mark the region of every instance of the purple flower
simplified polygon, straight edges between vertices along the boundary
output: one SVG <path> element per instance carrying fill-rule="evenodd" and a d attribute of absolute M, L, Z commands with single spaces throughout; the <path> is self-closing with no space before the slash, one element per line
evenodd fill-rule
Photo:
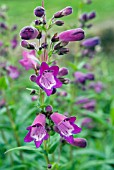
<path fill-rule="evenodd" d="M 56 130 L 61 136 L 62 137 L 69 143 L 72 144 L 74 141 L 73 134 L 76 134 L 81 132 L 81 128 L 80 128 L 75 124 L 74 123 L 76 119 L 76 117 L 69 117 L 69 118 L 61 114 L 57 113 L 53 113 L 51 116 L 52 121 L 55 123 L 55 128 Z"/>
<path fill-rule="evenodd" d="M 87 98 L 81 98 L 83 99 L 78 99 L 76 103 L 78 105 L 79 104 L 83 104 L 89 102 L 89 99 Z"/>
<path fill-rule="evenodd" d="M 68 16 L 68 15 L 72 14 L 72 7 L 69 6 L 59 11 L 54 14 L 54 18 L 60 18 L 64 16 Z"/>
<path fill-rule="evenodd" d="M 29 131 L 25 138 L 24 137 L 24 142 L 29 142 L 34 141 L 35 144 L 37 148 L 39 148 L 43 141 L 43 140 L 47 140 L 49 137 L 49 136 L 45 128 L 46 118 L 44 114 L 40 114 L 37 116 L 36 117 L 32 125 L 28 127 L 27 126 L 27 130 L 29 130 Z"/>
<path fill-rule="evenodd" d="M 95 93 L 99 93 L 103 90 L 104 86 L 103 83 L 99 81 L 100 82 L 95 82 L 97 83 L 93 82 L 89 84 L 89 88 L 93 89 L 97 92 Z"/>
<path fill-rule="evenodd" d="M 37 38 L 37 37 L 39 33 L 37 29 L 31 26 L 27 26 L 23 28 L 22 28 L 20 32 L 21 39 L 28 40 Z"/>
<path fill-rule="evenodd" d="M 20 73 L 18 69 L 17 68 L 17 67 L 11 65 L 6 68 L 6 69 L 9 76 L 10 77 L 13 79 L 17 79 L 19 77 Z"/>
<path fill-rule="evenodd" d="M 44 16 L 45 14 L 45 9 L 43 7 L 39 6 L 35 8 L 34 11 L 35 16 L 40 17 Z"/>
<path fill-rule="evenodd" d="M 29 52 L 27 51 L 23 51 L 23 52 L 22 56 L 23 54 L 23 59 L 19 60 L 19 63 L 27 70 L 31 69 L 35 69 L 37 66 L 37 60 L 38 60 L 35 56 L 35 51 L 33 50 Z"/>
<path fill-rule="evenodd" d="M 83 45 L 81 46 L 88 47 L 93 47 L 100 44 L 100 40 L 99 37 L 92 37 L 94 38 L 89 38 L 84 40 L 81 44 Z"/>
<path fill-rule="evenodd" d="M 4 42 L 0 41 L 0 47 L 4 44 L 2 43 Z"/>
<path fill-rule="evenodd" d="M 57 66 L 53 66 L 49 67 L 47 63 L 43 62 L 42 63 L 39 71 L 39 75 L 36 80 L 36 83 L 46 92 L 47 96 L 50 96 L 53 92 L 54 89 L 59 88 L 63 85 L 62 84 L 61 82 L 57 77 L 59 71 L 59 67 Z"/>
<path fill-rule="evenodd" d="M 85 127 L 91 129 L 89 128 L 93 128 L 93 120 L 91 118 L 87 117 L 86 117 L 82 120 L 81 127 Z"/>
<path fill-rule="evenodd" d="M 90 100 L 90 101 L 86 103 L 82 106 L 80 107 L 82 108 L 90 111 L 94 111 L 96 105 L 96 101 L 94 100 Z"/>
<path fill-rule="evenodd" d="M 77 83 L 85 84 L 86 80 L 86 74 L 85 74 L 81 72 L 78 72 L 78 71 L 74 73 L 74 77 L 75 77 Z"/>
<path fill-rule="evenodd" d="M 73 29 L 62 32 L 59 34 L 58 35 L 59 40 L 62 41 L 66 42 L 75 41 L 79 41 L 83 39 L 84 39 L 84 30 L 80 29 L 82 28 L 76 28 L 78 29 Z"/>
<path fill-rule="evenodd" d="M 87 79 L 90 80 L 94 80 L 95 78 L 94 74 L 92 73 L 87 73 L 86 76 Z"/>
<path fill-rule="evenodd" d="M 17 47 L 18 43 L 17 37 L 15 35 L 14 37 L 11 41 L 11 45 L 12 49 L 15 49 Z"/>

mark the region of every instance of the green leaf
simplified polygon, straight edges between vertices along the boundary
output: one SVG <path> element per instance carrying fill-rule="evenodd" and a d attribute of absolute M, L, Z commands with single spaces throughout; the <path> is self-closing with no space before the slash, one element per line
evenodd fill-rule
<path fill-rule="evenodd" d="M 9 83 L 8 82 L 7 78 L 5 77 L 0 77 L 0 89 L 6 89 L 7 88 Z"/>
<path fill-rule="evenodd" d="M 112 125 L 114 125 L 114 101 L 112 101 L 110 110 L 110 114 Z"/>
<path fill-rule="evenodd" d="M 35 145 L 34 147 L 26 146 L 19 146 L 21 147 L 17 147 L 7 150 L 5 153 L 5 154 L 9 152 L 17 150 L 17 151 L 22 150 L 28 150 L 35 151 L 39 151 L 40 154 L 41 149 L 39 148 L 40 149 L 36 149 Z"/>

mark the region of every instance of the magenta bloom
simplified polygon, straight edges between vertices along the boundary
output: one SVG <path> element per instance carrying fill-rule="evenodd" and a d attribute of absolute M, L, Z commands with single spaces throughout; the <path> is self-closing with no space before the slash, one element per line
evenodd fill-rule
<path fill-rule="evenodd" d="M 81 128 L 80 128 L 75 124 L 74 123 L 76 119 L 76 117 L 71 117 L 69 118 L 61 114 L 57 113 L 53 113 L 51 116 L 52 121 L 56 124 L 55 125 L 56 130 L 61 136 L 62 137 L 69 143 L 72 144 L 74 141 L 73 134 L 76 134 L 81 132 Z"/>
<path fill-rule="evenodd" d="M 59 40 L 62 41 L 66 42 L 75 41 L 79 41 L 83 39 L 84 39 L 84 30 L 80 29 L 82 28 L 76 28 L 78 29 L 73 29 L 62 32 L 58 35 Z"/>
<path fill-rule="evenodd" d="M 37 60 L 38 60 L 35 55 L 35 51 L 33 50 L 29 52 L 27 51 L 23 51 L 23 55 L 22 53 L 23 57 L 23 59 L 19 60 L 19 62 L 26 70 L 33 69 L 37 67 Z"/>
<path fill-rule="evenodd" d="M 13 79 L 17 79 L 19 77 L 20 73 L 18 69 L 17 68 L 17 67 L 11 65 L 6 68 L 7 70 L 7 72 L 10 78 L 11 77 Z"/>
<path fill-rule="evenodd" d="M 53 92 L 54 89 L 59 88 L 63 85 L 62 84 L 61 82 L 57 77 L 59 71 L 59 67 L 57 66 L 53 66 L 49 67 L 47 63 L 43 62 L 42 63 L 39 71 L 39 75 L 36 80 L 36 83 L 46 92 L 47 96 L 50 96 Z"/>
<path fill-rule="evenodd" d="M 43 140 L 47 140 L 49 137 L 48 133 L 47 133 L 45 128 L 46 118 L 44 114 L 40 114 L 37 116 L 36 117 L 32 125 L 28 127 L 27 126 L 27 130 L 29 130 L 29 131 L 25 138 L 24 137 L 24 142 L 29 142 L 34 141 L 37 148 L 39 148 L 43 141 Z"/>

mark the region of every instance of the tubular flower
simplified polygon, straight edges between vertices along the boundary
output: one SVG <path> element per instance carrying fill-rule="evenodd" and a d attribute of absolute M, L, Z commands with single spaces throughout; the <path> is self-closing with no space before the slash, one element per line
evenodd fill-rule
<path fill-rule="evenodd" d="M 76 119 L 76 117 L 69 117 L 69 118 L 61 114 L 57 113 L 53 113 L 51 116 L 52 121 L 55 123 L 55 128 L 57 132 L 62 136 L 60 137 L 63 137 L 68 143 L 73 144 L 74 142 L 73 134 L 76 134 L 81 132 L 81 128 L 80 128 L 75 124 L 74 123 Z"/>
<path fill-rule="evenodd" d="M 100 44 L 100 40 L 99 37 L 95 37 L 86 39 L 82 42 L 82 46 L 87 47 L 95 47 L 95 46 Z"/>
<path fill-rule="evenodd" d="M 59 40 L 62 41 L 66 42 L 75 41 L 79 41 L 83 39 L 84 39 L 84 30 L 80 29 L 82 28 L 76 28 L 78 29 L 73 29 L 62 32 L 59 34 L 58 35 Z"/>
<path fill-rule="evenodd" d="M 17 79 L 19 77 L 20 73 L 17 67 L 10 65 L 9 67 L 8 65 L 6 69 L 9 76 L 10 77 L 13 79 Z"/>
<path fill-rule="evenodd" d="M 37 61 L 36 63 L 37 59 L 35 56 L 35 51 L 33 50 L 29 52 L 27 51 L 23 51 L 23 59 L 22 59 L 18 62 L 27 70 L 32 69 L 37 67 Z"/>
<path fill-rule="evenodd" d="M 53 92 L 54 89 L 59 88 L 63 85 L 62 84 L 61 82 L 57 77 L 59 71 L 59 67 L 57 66 L 53 66 L 49 67 L 47 63 L 43 62 L 42 63 L 39 71 L 39 75 L 36 80 L 36 83 L 46 92 L 47 96 L 50 96 Z"/>
<path fill-rule="evenodd" d="M 25 138 L 24 137 L 24 142 L 30 142 L 34 141 L 35 144 L 37 148 L 39 148 L 43 141 L 43 140 L 47 140 L 49 137 L 49 136 L 45 128 L 46 118 L 44 114 L 40 114 L 37 116 L 36 117 L 32 125 L 28 127 L 27 126 L 27 130 L 29 130 L 29 131 Z"/>

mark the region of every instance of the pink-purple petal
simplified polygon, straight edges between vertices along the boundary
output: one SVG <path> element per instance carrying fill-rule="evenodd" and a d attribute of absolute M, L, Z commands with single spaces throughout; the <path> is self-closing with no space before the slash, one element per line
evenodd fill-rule
<path fill-rule="evenodd" d="M 41 66 L 40 67 L 40 74 L 44 74 L 42 73 L 46 70 L 49 70 L 49 67 L 47 63 L 46 62 L 42 62 Z"/>
<path fill-rule="evenodd" d="M 39 148 L 43 141 L 43 140 L 39 141 L 34 141 L 37 149 L 38 148 Z"/>
<path fill-rule="evenodd" d="M 59 71 L 59 67 L 57 66 L 52 66 L 48 69 L 53 71 L 53 75 L 56 76 L 57 76 Z"/>

